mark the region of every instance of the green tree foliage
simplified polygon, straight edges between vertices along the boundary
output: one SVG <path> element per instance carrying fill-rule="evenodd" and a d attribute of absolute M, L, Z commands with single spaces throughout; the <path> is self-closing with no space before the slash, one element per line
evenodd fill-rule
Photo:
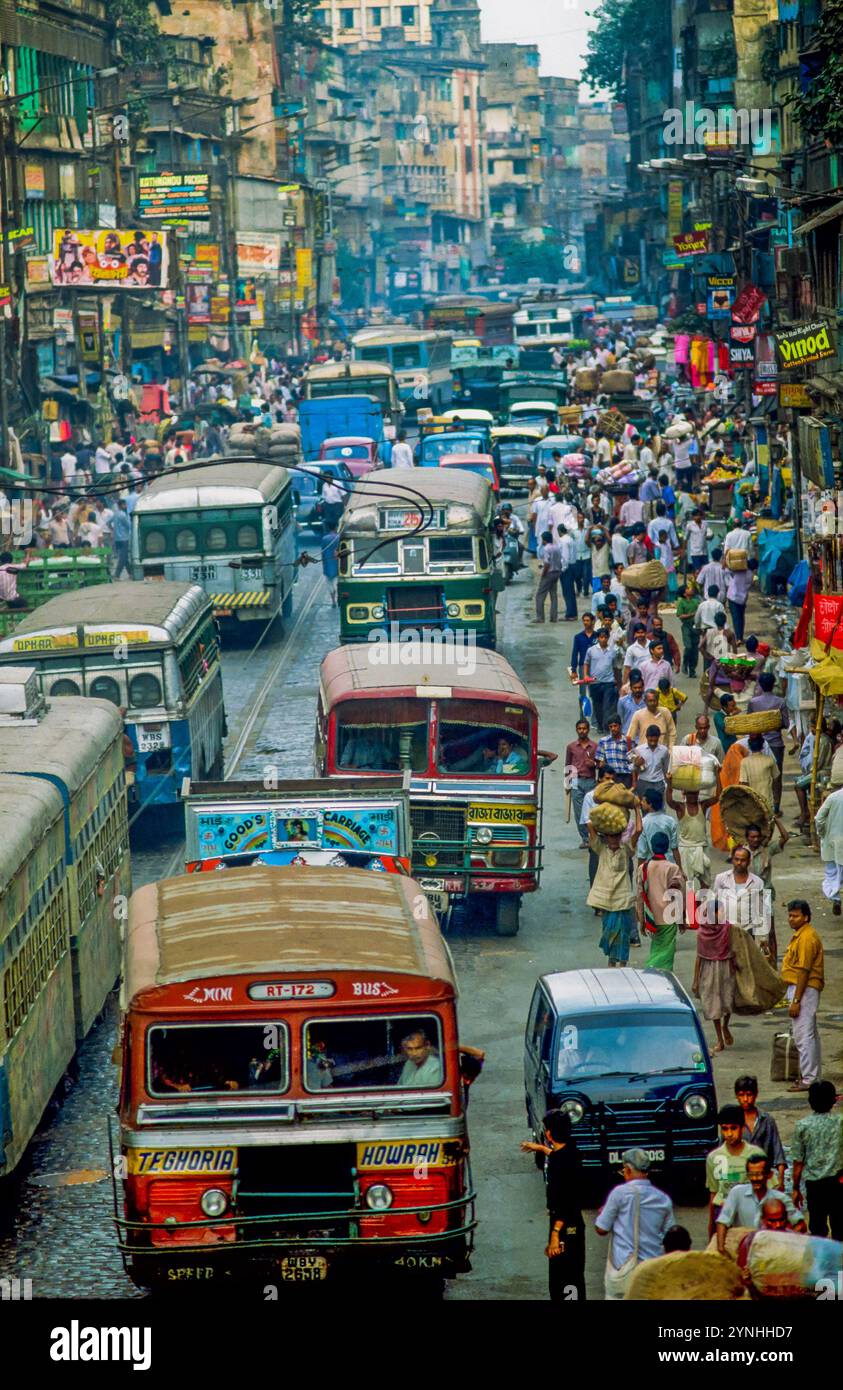
<path fill-rule="evenodd" d="M 812 48 L 822 55 L 822 66 L 804 90 L 785 97 L 785 101 L 789 103 L 804 135 L 817 139 L 825 139 L 834 144 L 843 144 L 843 0 L 827 0 L 812 40 Z"/>
<path fill-rule="evenodd" d="M 655 73 L 654 65 L 665 47 L 669 48 L 669 7 L 665 0 L 601 0 L 598 9 L 586 12 L 597 21 L 588 38 L 584 77 L 593 91 L 607 90 L 620 100 L 624 98 L 626 73 L 629 66 L 638 66 Z"/>
<path fill-rule="evenodd" d="M 162 61 L 167 54 L 167 40 L 158 27 L 148 0 L 108 0 L 107 13 L 119 40 L 122 59 L 129 66 L 146 65 Z"/>
<path fill-rule="evenodd" d="M 572 272 L 565 267 L 566 243 L 555 234 L 540 242 L 511 241 L 497 249 L 494 258 L 504 264 L 503 278 L 505 282 L 521 283 L 531 278 L 538 278 L 546 282 L 555 282 L 571 276 Z"/>

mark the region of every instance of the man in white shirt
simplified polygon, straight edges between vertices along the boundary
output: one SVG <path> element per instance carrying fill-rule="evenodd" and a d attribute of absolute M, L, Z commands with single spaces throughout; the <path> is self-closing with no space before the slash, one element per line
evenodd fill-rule
<path fill-rule="evenodd" d="M 404 1037 L 401 1043 L 401 1048 L 405 1061 L 397 1082 L 397 1086 L 418 1088 L 440 1086 L 442 1079 L 442 1071 L 440 1058 L 424 1031 L 418 1030 Z"/>
<path fill-rule="evenodd" d="M 725 608 L 717 597 L 716 586 L 712 585 L 707 596 L 699 606 L 694 617 L 694 624 L 697 629 L 702 632 L 715 626 L 715 618 L 718 613 L 725 613 Z"/>
<path fill-rule="evenodd" d="M 727 533 L 723 543 L 724 562 L 728 566 L 729 551 L 736 551 L 749 552 L 751 545 L 751 533 L 739 524 Z"/>
<path fill-rule="evenodd" d="M 99 444 L 95 452 L 94 459 L 94 473 L 98 476 L 110 474 L 113 464 L 112 456 L 103 444 Z"/>
<path fill-rule="evenodd" d="M 644 507 L 644 502 L 636 498 L 629 498 L 622 505 L 619 512 L 619 519 L 623 528 L 628 528 L 643 521 Z"/>
<path fill-rule="evenodd" d="M 77 470 L 77 458 L 69 445 L 68 448 L 61 457 L 60 462 L 64 482 L 70 484 L 73 480 Z"/>
<path fill-rule="evenodd" d="M 596 459 L 600 467 L 604 467 L 612 463 L 612 445 L 610 440 L 606 436 L 602 436 L 597 440 L 596 451 Z"/>
<path fill-rule="evenodd" d="M 694 571 L 699 571 L 707 560 L 708 550 L 708 542 L 713 535 L 705 520 L 703 510 L 698 507 L 685 525 L 685 538 L 688 559 Z"/>
<path fill-rule="evenodd" d="M 406 441 L 406 431 L 401 430 L 392 449 L 391 465 L 394 469 L 401 468 L 410 468 L 414 466 L 413 453 L 411 446 Z"/>
<path fill-rule="evenodd" d="M 642 470 L 646 473 L 652 467 L 656 466 L 656 458 L 655 453 L 652 447 L 652 436 L 649 436 L 646 443 L 640 448 L 639 460 Z"/>

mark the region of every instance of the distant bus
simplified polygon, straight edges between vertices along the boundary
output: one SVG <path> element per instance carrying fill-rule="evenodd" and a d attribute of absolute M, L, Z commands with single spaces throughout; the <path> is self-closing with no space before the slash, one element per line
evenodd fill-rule
<path fill-rule="evenodd" d="M 15 1170 L 75 1052 L 102 1009 L 120 971 L 121 923 L 114 904 L 131 890 L 122 721 L 116 708 L 102 701 L 65 698 L 44 703 L 33 674 L 21 670 L 2 683 L 8 698 L 14 685 L 20 694 L 18 713 L 0 713 L 0 1180 Z"/>
<path fill-rule="evenodd" d="M 481 340 L 487 346 L 512 344 L 513 340 L 513 317 L 517 306 L 513 303 L 496 302 L 468 297 L 448 296 L 429 304 L 425 316 L 425 325 L 431 329 L 446 330 L 459 335 L 471 335 Z"/>
<path fill-rule="evenodd" d="M 124 713 L 124 726 L 134 751 L 129 782 L 129 800 L 140 810 L 178 804 L 183 777 L 210 780 L 222 773 L 225 718 L 217 631 L 209 598 L 198 586 L 162 581 L 145 583 L 123 582 L 85 588 L 58 596 L 41 606 L 0 643 L 0 666 L 35 667 L 43 696 L 86 696 L 108 701 Z"/>
<path fill-rule="evenodd" d="M 231 460 L 207 465 L 187 474 L 161 475 L 146 489 L 136 505 L 132 520 L 132 557 L 135 579 L 164 579 L 200 585 L 211 598 L 216 616 L 241 623 L 254 620 L 270 622 L 280 613 L 285 617 L 292 615 L 294 583 L 297 577 L 293 477 L 285 468 L 266 463 Z"/>
<path fill-rule="evenodd" d="M 431 408 L 437 414 L 452 401 L 451 354 L 452 333 L 415 329 L 408 326 L 387 326 L 377 329 L 365 328 L 352 337 L 353 358 L 358 362 L 387 362 L 395 373 L 400 396 L 408 413 L 415 414 L 419 408 Z"/>
<path fill-rule="evenodd" d="M 366 356 L 365 360 L 329 362 L 309 367 L 303 379 L 303 393 L 305 401 L 337 396 L 369 396 L 382 406 L 385 420 L 395 428 L 399 426 L 404 413 L 397 376 L 391 365 L 387 353 L 376 357 Z"/>
<path fill-rule="evenodd" d="M 570 305 L 561 301 L 538 300 L 525 303 L 514 315 L 514 341 L 522 349 L 544 348 L 550 353 L 554 347 L 565 347 L 573 338 L 573 317 Z M 522 358 L 521 365 L 529 365 Z"/>

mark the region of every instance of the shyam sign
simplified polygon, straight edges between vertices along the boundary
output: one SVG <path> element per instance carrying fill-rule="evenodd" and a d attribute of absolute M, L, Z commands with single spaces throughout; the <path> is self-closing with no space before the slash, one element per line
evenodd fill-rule
<path fill-rule="evenodd" d="M 831 340 L 828 324 L 820 322 L 813 322 L 775 334 L 781 369 L 786 370 L 808 363 L 820 361 L 836 355 L 836 349 Z"/>

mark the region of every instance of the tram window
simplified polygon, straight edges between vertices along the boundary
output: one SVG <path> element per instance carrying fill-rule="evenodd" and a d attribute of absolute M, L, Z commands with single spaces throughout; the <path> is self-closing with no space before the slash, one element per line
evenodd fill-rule
<path fill-rule="evenodd" d="M 129 704 L 134 708 L 159 706 L 162 702 L 162 691 L 160 682 L 157 677 L 149 673 L 140 673 L 130 679 L 128 688 L 129 694 Z"/>
<path fill-rule="evenodd" d="M 336 712 L 337 759 L 339 768 L 353 770 L 392 771 L 408 768 L 414 771 L 423 771 L 427 768 L 428 710 L 426 702 L 410 699 L 385 699 L 381 701 L 353 701 Z"/>
<path fill-rule="evenodd" d="M 151 1095 L 169 1095 L 180 1093 L 212 1093 L 259 1090 L 279 1093 L 287 1088 L 287 1028 L 281 1023 L 263 1022 L 259 1024 L 153 1027 L 148 1032 L 148 1084 Z"/>
<path fill-rule="evenodd" d="M 237 546 L 241 549 L 256 549 L 259 545 L 259 538 L 257 528 L 251 525 L 245 524 L 239 527 L 237 533 Z"/>
<path fill-rule="evenodd" d="M 195 552 L 197 549 L 197 537 L 195 531 L 189 528 L 182 528 L 176 534 L 175 542 L 177 551 L 184 553 L 189 552 Z"/>
<path fill-rule="evenodd" d="M 531 718 L 527 711 L 497 703 L 472 703 L 454 700 L 440 706 L 438 766 L 442 772 L 484 772 L 501 775 L 526 775 L 530 772 Z"/>
<path fill-rule="evenodd" d="M 143 553 L 147 556 L 159 555 L 164 553 L 166 549 L 166 538 L 164 532 L 157 530 L 151 530 L 146 532 L 143 538 Z"/>
<path fill-rule="evenodd" d="M 123 702 L 119 683 L 111 676 L 98 676 L 90 681 L 88 689 L 89 696 L 109 701 L 119 708 Z"/>
<path fill-rule="evenodd" d="M 227 545 L 227 537 L 225 529 L 220 526 L 213 526 L 208 529 L 206 539 L 206 546 L 209 551 L 222 551 L 226 549 Z"/>
<path fill-rule="evenodd" d="M 304 1029 L 304 1084 L 307 1091 L 398 1088 L 428 1089 L 441 1086 L 443 1081 L 442 1049 L 440 1023 L 436 1017 L 399 1015 L 361 1020 L 320 1021 L 307 1024 Z"/>
<path fill-rule="evenodd" d="M 53 682 L 50 688 L 50 694 L 56 696 L 77 696 L 81 694 L 81 688 L 78 682 L 67 678 L 63 678 Z"/>
<path fill-rule="evenodd" d="M 443 536 L 437 537 L 431 536 L 428 541 L 429 563 L 473 563 L 473 539 L 469 536 Z"/>

